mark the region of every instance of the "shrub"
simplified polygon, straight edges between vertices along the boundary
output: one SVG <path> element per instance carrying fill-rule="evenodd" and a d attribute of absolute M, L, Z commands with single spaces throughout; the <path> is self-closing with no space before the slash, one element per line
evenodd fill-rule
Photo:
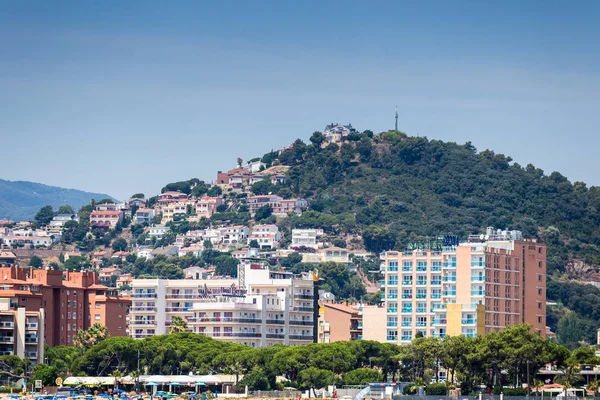
<path fill-rule="evenodd" d="M 433 383 L 429 385 L 425 388 L 427 396 L 428 395 L 446 395 L 448 390 L 447 389 L 446 385 L 442 383 Z"/>

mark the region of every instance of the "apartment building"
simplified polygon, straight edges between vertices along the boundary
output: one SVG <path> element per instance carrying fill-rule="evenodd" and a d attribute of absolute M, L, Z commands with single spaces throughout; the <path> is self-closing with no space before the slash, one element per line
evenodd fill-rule
<path fill-rule="evenodd" d="M 272 211 L 274 215 L 286 216 L 291 213 L 301 214 L 309 205 L 308 201 L 304 199 L 283 199 L 282 197 L 275 195 L 260 195 L 256 196 L 249 196 L 247 199 L 247 204 L 250 212 L 253 216 L 257 210 L 265 205 L 271 207 Z"/>
<path fill-rule="evenodd" d="M 95 227 L 105 228 L 110 229 L 114 229 L 118 223 L 122 221 L 123 217 L 123 212 L 116 210 L 108 210 L 104 211 L 100 210 L 96 210 L 91 212 L 90 217 L 90 224 Z"/>
<path fill-rule="evenodd" d="M 155 216 L 155 210 L 151 208 L 139 208 L 136 212 L 134 216 L 134 222 L 137 223 L 144 224 L 142 223 L 151 224 Z"/>
<path fill-rule="evenodd" d="M 291 247 L 307 247 L 311 248 L 316 249 L 320 247 L 318 241 L 317 241 L 319 237 L 323 236 L 323 229 L 292 229 L 292 242 Z"/>
<path fill-rule="evenodd" d="M 282 235 L 279 231 L 278 227 L 273 224 L 268 224 L 264 225 L 256 225 L 252 227 L 252 231 L 248 238 L 248 241 L 256 240 L 258 243 L 261 249 L 274 248 L 278 246 L 282 238 Z"/>
<path fill-rule="evenodd" d="M 468 241 L 454 245 L 448 245 L 436 250 L 388 251 L 381 255 L 382 262 L 381 269 L 385 277 L 382 283 L 384 307 L 364 313 L 364 338 L 403 344 L 410 342 L 418 332 L 426 336 L 443 337 L 447 335 L 459 335 L 474 336 L 498 330 L 514 324 L 529 323 L 540 336 L 545 336 L 546 316 L 546 246 L 531 239 L 523 239 L 520 231 L 498 231 L 488 228 L 486 234 L 469 236 Z M 375 324 L 383 312 L 386 316 L 385 331 Z"/>
<path fill-rule="evenodd" d="M 193 201 L 185 200 L 178 200 L 170 203 L 162 208 L 162 216 L 161 223 L 164 225 L 168 223 L 173 221 L 178 216 L 185 216 L 188 212 L 189 207 L 190 211 L 195 207 L 195 203 Z"/>
<path fill-rule="evenodd" d="M 210 218 L 213 214 L 217 212 L 217 209 L 220 205 L 225 204 L 224 200 L 220 197 L 214 197 L 204 196 L 196 203 L 195 208 L 197 216 L 206 218 Z"/>
<path fill-rule="evenodd" d="M 183 200 L 186 200 L 188 196 L 184 193 L 172 191 L 166 191 L 168 192 L 161 193 L 157 202 L 158 207 L 162 210 L 165 207 L 171 203 Z"/>
<path fill-rule="evenodd" d="M 135 279 L 132 284 L 132 293 L 133 303 L 130 319 L 130 335 L 135 338 L 142 338 L 167 333 L 173 317 L 178 316 L 186 320 L 190 331 L 212 337 L 216 339 L 234 342 L 256 347 L 272 346 L 277 344 L 294 345 L 312 343 L 314 339 L 315 304 L 314 283 L 312 279 L 295 276 L 289 273 L 270 271 L 266 265 L 255 259 L 246 259 L 238 266 L 238 279 L 180 280 L 148 279 Z"/>
<path fill-rule="evenodd" d="M 53 241 L 50 236 L 6 236 L 1 239 L 9 246 L 17 245 L 28 248 L 33 248 L 39 246 L 51 247 Z"/>
<path fill-rule="evenodd" d="M 40 309 L 36 311 L 28 311 L 23 307 L 18 307 L 8 298 L 0 298 L 0 355 L 16 355 L 24 359 L 29 359 L 33 365 L 43 362 L 44 356 L 44 310 Z"/>
<path fill-rule="evenodd" d="M 222 238 L 223 244 L 237 244 L 247 241 L 249 236 L 250 230 L 247 226 L 238 225 L 234 226 L 226 227 L 222 229 Z"/>
<path fill-rule="evenodd" d="M 318 343 L 332 343 L 337 341 L 362 340 L 362 331 L 363 323 L 362 312 L 363 306 L 358 303 L 353 304 L 343 303 L 337 303 L 329 301 L 325 301 L 320 304 L 319 321 L 319 332 Z"/>
<path fill-rule="evenodd" d="M 99 323 L 106 327 L 112 336 L 121 336 L 126 334 L 126 315 L 129 298 L 118 295 L 105 286 L 99 284 L 98 274 L 91 272 L 74 272 L 47 270 L 37 270 L 29 268 L 6 267 L 0 269 L 0 299 L 9 299 L 12 308 L 24 308 L 26 313 L 44 311 L 44 317 L 43 342 L 49 346 L 62 345 L 72 345 L 74 337 L 78 329 L 86 329 L 95 323 Z"/>

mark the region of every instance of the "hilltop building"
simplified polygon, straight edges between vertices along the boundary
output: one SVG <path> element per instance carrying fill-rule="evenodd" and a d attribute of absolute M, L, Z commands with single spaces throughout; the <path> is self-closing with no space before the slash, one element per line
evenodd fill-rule
<path fill-rule="evenodd" d="M 447 244 L 434 250 L 427 248 L 403 252 L 388 251 L 381 255 L 381 269 L 385 277 L 382 284 L 384 308 L 363 308 L 364 339 L 402 344 L 409 343 L 418 332 L 426 336 L 443 337 L 447 335 L 459 335 L 474 336 L 491 332 L 519 323 L 527 323 L 533 325 L 533 330 L 541 336 L 546 334 L 546 246 L 531 239 L 523 239 L 520 231 L 498 231 L 488 228 L 485 235 L 471 235 L 467 242 Z M 385 322 L 386 329 L 380 329 L 381 322 Z"/>

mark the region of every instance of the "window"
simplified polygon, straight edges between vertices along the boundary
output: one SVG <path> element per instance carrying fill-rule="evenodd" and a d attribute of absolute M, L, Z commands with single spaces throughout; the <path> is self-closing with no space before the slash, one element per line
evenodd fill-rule
<path fill-rule="evenodd" d="M 95 303 L 95 308 L 98 309 L 100 308 L 100 304 L 99 303 Z"/>
<path fill-rule="evenodd" d="M 538 290 L 538 295 L 542 295 L 542 290 L 540 287 Z"/>
<path fill-rule="evenodd" d="M 77 318 L 76 312 L 73 312 L 72 314 L 72 318 L 74 319 L 78 319 Z"/>
<path fill-rule="evenodd" d="M 542 304 L 540 303 L 538 303 L 538 309 L 541 309 L 542 308 Z"/>
<path fill-rule="evenodd" d="M 77 293 L 74 289 L 73 294 L 75 297 L 77 294 Z"/>
<path fill-rule="evenodd" d="M 67 290 L 67 294 L 66 292 L 67 296 L 70 295 L 70 290 Z"/>
<path fill-rule="evenodd" d="M 542 279 L 542 275 L 538 275 L 538 281 L 540 281 L 541 283 Z"/>
<path fill-rule="evenodd" d="M 72 326 L 72 330 L 75 331 L 77 331 L 77 327 L 74 323 Z"/>
<path fill-rule="evenodd" d="M 121 315 L 119 315 L 118 318 L 121 319 L 124 317 Z"/>
<path fill-rule="evenodd" d="M 100 314 L 95 314 L 95 320 L 100 320 L 101 318 L 100 319 Z"/>

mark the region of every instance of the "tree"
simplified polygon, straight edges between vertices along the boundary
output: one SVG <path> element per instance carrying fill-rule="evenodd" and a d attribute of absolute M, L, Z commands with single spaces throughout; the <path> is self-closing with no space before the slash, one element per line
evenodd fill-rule
<path fill-rule="evenodd" d="M 247 386 L 251 390 L 269 390 L 270 386 L 264 369 L 256 365 L 249 373 L 247 373 L 239 383 L 239 387 L 243 387 Z"/>
<path fill-rule="evenodd" d="M 142 193 L 136 193 L 131 196 L 132 199 L 145 199 L 145 195 Z"/>
<path fill-rule="evenodd" d="M 96 323 L 86 330 L 79 329 L 73 340 L 74 346 L 83 349 L 89 348 L 93 346 L 97 343 L 109 337 L 110 334 L 107 328 L 98 323 Z"/>
<path fill-rule="evenodd" d="M 34 255 L 30 258 L 29 265 L 30 266 L 35 269 L 39 269 L 43 267 L 43 260 L 39 257 Z"/>
<path fill-rule="evenodd" d="M 320 148 L 325 139 L 325 136 L 320 132 L 316 131 L 311 135 L 310 140 L 310 142 L 318 149 Z"/>
<path fill-rule="evenodd" d="M 57 214 L 74 215 L 75 213 L 74 209 L 69 205 L 64 205 L 59 207 L 56 213 Z"/>
<path fill-rule="evenodd" d="M 302 262 L 302 260 L 303 256 L 299 253 L 297 252 L 293 252 L 286 257 L 282 259 L 281 258 L 280 264 L 285 268 L 290 268 Z"/>
<path fill-rule="evenodd" d="M 54 216 L 54 212 L 52 206 L 50 205 L 45 205 L 47 206 L 42 207 L 35 216 L 34 218 L 37 223 L 44 226 L 49 224 L 52 220 Z"/>
<path fill-rule="evenodd" d="M 222 191 L 221 187 L 217 186 L 218 185 L 214 185 L 207 191 L 207 195 L 211 197 L 218 197 L 222 195 Z"/>
<path fill-rule="evenodd" d="M 188 326 L 186 321 L 182 318 L 178 316 L 173 316 L 171 320 L 171 324 L 169 328 L 169 333 L 180 333 L 188 331 Z"/>
<path fill-rule="evenodd" d="M 337 377 L 332 371 L 313 367 L 309 367 L 301 371 L 298 375 L 298 382 L 304 389 L 312 389 L 314 397 L 316 397 L 315 389 L 325 388 L 328 385 L 335 385 L 337 381 Z"/>
<path fill-rule="evenodd" d="M 257 209 L 255 215 L 255 220 L 260 221 L 266 219 L 272 215 L 272 210 L 271 206 L 267 205 L 264 205 Z"/>
<path fill-rule="evenodd" d="M 251 239 L 249 243 L 249 247 L 252 248 L 258 249 L 261 247 L 256 239 Z"/>
<path fill-rule="evenodd" d="M 123 238 L 119 238 L 112 242 L 112 248 L 115 252 L 124 251 L 127 249 L 127 241 Z"/>
<path fill-rule="evenodd" d="M 380 373 L 374 369 L 366 368 L 359 368 L 348 372 L 342 375 L 342 381 L 344 385 L 364 385 L 368 383 L 376 382 L 380 382 L 382 378 Z"/>
<path fill-rule="evenodd" d="M 32 369 L 32 373 L 31 380 L 41 380 L 44 387 L 45 386 L 51 386 L 55 385 L 56 378 L 58 378 L 58 369 L 56 365 L 36 364 Z"/>

